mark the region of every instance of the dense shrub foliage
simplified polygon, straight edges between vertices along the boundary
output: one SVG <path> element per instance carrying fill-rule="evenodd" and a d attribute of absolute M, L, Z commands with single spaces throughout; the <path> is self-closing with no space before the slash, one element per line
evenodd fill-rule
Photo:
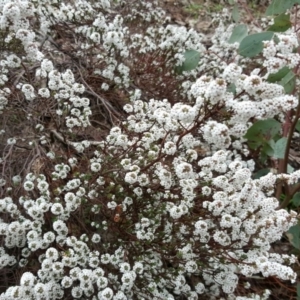
<path fill-rule="evenodd" d="M 171 24 L 155 1 L 129 0 L 20 1 L 4 0 L 0 2 L 0 122 L 1 126 L 0 231 L 1 242 L 0 259 L 1 299 L 98 299 L 102 300 L 143 299 L 267 299 L 271 291 L 264 288 L 252 290 L 249 279 L 254 277 L 273 277 L 294 283 L 297 275 L 292 266 L 297 262 L 297 256 L 277 252 L 271 247 L 292 226 L 297 225 L 297 213 L 290 209 L 289 201 L 298 190 L 299 171 L 287 168 L 290 141 L 297 136 L 296 127 L 299 115 L 297 75 L 300 60 L 296 26 L 291 26 L 297 6 L 284 7 L 282 13 L 273 2 L 269 8 L 276 17 L 269 31 L 264 28 L 248 35 L 245 25 L 226 24 L 226 16 L 220 15 L 219 24 L 209 46 L 204 43 L 205 37 L 194 30 Z M 280 12 L 289 25 L 283 30 L 278 30 L 278 16 Z M 262 169 L 268 169 L 263 177 L 254 175 Z"/>

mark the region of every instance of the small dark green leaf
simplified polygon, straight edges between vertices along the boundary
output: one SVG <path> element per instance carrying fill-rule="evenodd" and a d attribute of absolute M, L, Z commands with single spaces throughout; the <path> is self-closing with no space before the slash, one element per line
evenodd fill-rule
<path fill-rule="evenodd" d="M 270 169 L 262 169 L 260 170 L 254 174 L 253 179 L 258 179 L 268 174 L 269 172 L 270 174 Z"/>
<path fill-rule="evenodd" d="M 181 74 L 185 71 L 190 71 L 196 68 L 197 67 L 200 60 L 200 52 L 199 52 L 195 50 L 188 50 L 184 53 L 184 57 L 185 59 L 182 65 L 175 68 L 176 73 Z"/>
<path fill-rule="evenodd" d="M 278 16 L 274 19 L 274 24 L 268 28 L 268 31 L 279 32 L 284 32 L 291 27 L 290 15 L 288 14 L 282 14 Z"/>
<path fill-rule="evenodd" d="M 300 249 L 300 225 L 298 224 L 296 225 L 291 227 L 286 234 L 290 242 L 296 249 Z"/>
<path fill-rule="evenodd" d="M 300 283 L 297 283 L 297 300 L 300 300 Z"/>
<path fill-rule="evenodd" d="M 228 42 L 231 43 L 239 42 L 239 43 L 246 37 L 248 33 L 248 29 L 246 25 L 244 24 L 239 25 L 235 26 L 229 39 Z"/>
<path fill-rule="evenodd" d="M 296 125 L 296 129 L 299 133 L 300 131 L 300 120 L 298 120 Z"/>
<path fill-rule="evenodd" d="M 241 42 L 239 48 L 239 54 L 245 57 L 253 57 L 259 54 L 263 49 L 263 41 L 267 41 L 272 39 L 275 33 L 267 31 L 269 32 L 254 33 L 256 34 L 249 35 L 244 38 Z"/>
<path fill-rule="evenodd" d="M 274 154 L 273 156 L 274 158 L 283 159 L 285 155 L 286 147 L 287 143 L 287 139 L 286 137 L 282 137 L 275 143 L 274 150 Z"/>
<path fill-rule="evenodd" d="M 251 141 L 264 142 L 262 141 L 268 142 L 279 133 L 281 129 L 281 125 L 277 120 L 273 119 L 268 119 L 264 120 L 260 120 L 254 123 L 248 130 L 245 136 L 243 136 L 247 139 Z"/>
<path fill-rule="evenodd" d="M 232 14 L 232 18 L 234 22 L 238 23 L 240 19 L 240 15 L 237 5 L 235 4 L 233 8 Z"/>
<path fill-rule="evenodd" d="M 266 11 L 266 15 L 270 16 L 271 15 L 275 15 L 283 13 L 288 9 L 290 9 L 293 5 L 297 3 L 299 4 L 300 2 L 299 0 L 273 0 L 269 6 Z"/>
<path fill-rule="evenodd" d="M 276 73 L 272 74 L 269 75 L 267 79 L 268 82 L 273 83 L 278 82 L 284 78 L 290 71 L 290 69 L 286 66 L 285 66 Z"/>
<path fill-rule="evenodd" d="M 280 84 L 283 86 L 286 94 L 290 94 L 294 91 L 296 80 L 295 74 L 292 70 L 285 75 L 279 83 Z"/>
<path fill-rule="evenodd" d="M 298 192 L 293 196 L 292 201 L 292 202 L 295 207 L 299 207 L 300 205 L 300 193 Z"/>
<path fill-rule="evenodd" d="M 268 143 L 264 143 L 261 151 L 261 154 L 264 154 L 268 156 L 273 157 L 274 155 L 274 150 L 272 146 Z"/>

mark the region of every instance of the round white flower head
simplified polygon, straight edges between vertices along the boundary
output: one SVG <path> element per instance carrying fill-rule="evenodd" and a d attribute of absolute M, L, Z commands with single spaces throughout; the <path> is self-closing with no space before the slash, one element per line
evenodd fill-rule
<path fill-rule="evenodd" d="M 125 181 L 126 182 L 130 184 L 133 184 L 134 183 L 138 180 L 138 176 L 136 172 L 129 172 L 127 173 L 126 174 L 124 179 Z"/>
<path fill-rule="evenodd" d="M 107 300 L 105 299 L 110 300 L 112 299 L 114 294 L 112 289 L 108 287 L 107 286 L 104 290 L 98 293 L 98 298 L 100 299 Z"/>

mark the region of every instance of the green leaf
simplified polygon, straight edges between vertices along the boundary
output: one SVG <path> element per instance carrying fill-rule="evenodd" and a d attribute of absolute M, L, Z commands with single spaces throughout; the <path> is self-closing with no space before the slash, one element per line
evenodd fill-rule
<path fill-rule="evenodd" d="M 263 148 L 262 146 L 261 154 L 264 154 L 268 156 L 273 157 L 274 153 L 274 150 L 272 146 L 268 143 L 264 143 Z"/>
<path fill-rule="evenodd" d="M 260 170 L 254 174 L 253 179 L 258 179 L 268 174 L 269 172 L 270 174 L 270 169 L 262 169 Z"/>
<path fill-rule="evenodd" d="M 233 83 L 232 83 L 228 86 L 227 87 L 227 92 L 235 94 L 236 92 L 236 85 Z"/>
<path fill-rule="evenodd" d="M 297 300 L 300 300 L 300 283 L 297 283 Z"/>
<path fill-rule="evenodd" d="M 294 172 L 294 168 L 289 164 L 287 166 L 287 174 L 290 174 Z"/>
<path fill-rule="evenodd" d="M 282 68 L 276 73 L 272 74 L 271 74 L 268 76 L 267 81 L 271 83 L 279 82 L 281 80 L 290 72 L 290 69 L 286 66 Z"/>
<path fill-rule="evenodd" d="M 280 84 L 283 86 L 286 94 L 291 94 L 294 90 L 296 81 L 296 77 L 293 71 L 289 71 L 279 83 Z"/>
<path fill-rule="evenodd" d="M 232 14 L 232 18 L 234 22 L 238 23 L 240 19 L 240 15 L 237 5 L 235 4 L 233 8 Z"/>
<path fill-rule="evenodd" d="M 296 129 L 299 133 L 300 131 L 300 120 L 298 120 L 296 125 Z"/>
<path fill-rule="evenodd" d="M 260 120 L 254 123 L 248 130 L 245 136 L 244 137 L 250 141 L 254 141 L 262 143 L 267 143 L 279 133 L 281 129 L 281 125 L 277 120 L 273 119 L 267 119 L 265 120 Z"/>
<path fill-rule="evenodd" d="M 228 42 L 232 44 L 232 43 L 239 42 L 239 43 L 246 37 L 248 33 L 248 29 L 246 25 L 244 24 L 239 25 L 235 26 L 229 39 Z"/>
<path fill-rule="evenodd" d="M 284 32 L 292 26 L 290 19 L 290 15 L 288 14 L 282 14 L 274 18 L 274 24 L 268 28 L 268 31 L 279 32 Z"/>
<path fill-rule="evenodd" d="M 267 31 L 269 32 L 254 33 L 256 34 L 249 35 L 244 38 L 241 42 L 239 48 L 239 54 L 245 57 L 253 57 L 260 53 L 263 49 L 263 41 L 271 40 L 275 34 L 272 32 Z"/>
<path fill-rule="evenodd" d="M 270 16 L 271 15 L 275 15 L 280 14 L 286 12 L 286 10 L 291 8 L 294 4 L 299 4 L 300 2 L 300 0 L 273 0 L 269 6 L 266 11 L 266 15 Z"/>
<path fill-rule="evenodd" d="M 299 207 L 300 205 L 300 192 L 298 192 L 293 196 L 292 201 L 292 202 L 295 207 Z"/>
<path fill-rule="evenodd" d="M 298 224 L 291 227 L 286 234 L 290 242 L 296 249 L 300 249 L 300 225 Z"/>
<path fill-rule="evenodd" d="M 273 156 L 274 158 L 283 159 L 285 155 L 286 147 L 287 143 L 287 139 L 286 137 L 282 137 L 275 143 L 274 150 L 274 154 Z"/>
<path fill-rule="evenodd" d="M 185 71 L 190 71 L 196 68 L 197 67 L 200 60 L 200 52 L 199 52 L 195 50 L 188 50 L 184 53 L 184 57 L 185 59 L 182 65 L 175 68 L 176 73 L 181 74 Z"/>

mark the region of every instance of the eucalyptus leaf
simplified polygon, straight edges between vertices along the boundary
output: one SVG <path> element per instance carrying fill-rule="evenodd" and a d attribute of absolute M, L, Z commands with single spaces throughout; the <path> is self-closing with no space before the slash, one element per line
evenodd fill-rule
<path fill-rule="evenodd" d="M 274 119 L 267 119 L 265 120 L 260 120 L 254 123 L 248 130 L 245 136 L 244 137 L 250 141 L 265 142 L 263 141 L 268 142 L 273 138 L 280 132 L 281 128 L 281 123 Z"/>
<path fill-rule="evenodd" d="M 235 4 L 232 11 L 232 17 L 233 21 L 237 23 L 237 21 L 238 23 L 240 19 L 240 15 L 237 5 Z"/>
<path fill-rule="evenodd" d="M 269 6 L 266 11 L 266 15 L 270 16 L 271 15 L 277 15 L 286 12 L 286 10 L 292 8 L 294 4 L 300 4 L 300 0 L 273 0 Z"/>
<path fill-rule="evenodd" d="M 300 120 L 298 120 L 296 124 L 296 129 L 299 133 L 300 131 Z"/>
<path fill-rule="evenodd" d="M 292 24 L 290 20 L 290 15 L 288 14 L 282 14 L 278 16 L 274 19 L 274 24 L 268 28 L 268 31 L 279 32 L 284 32 L 288 29 L 291 28 Z"/>
<path fill-rule="evenodd" d="M 240 55 L 244 56 L 245 57 L 253 57 L 259 54 L 263 49 L 263 41 L 267 41 L 272 39 L 274 35 L 274 33 L 269 31 L 265 32 L 257 33 L 250 35 L 246 36 L 241 42 L 238 50 L 239 50 Z"/>
<path fill-rule="evenodd" d="M 270 74 L 267 79 L 268 82 L 273 83 L 281 81 L 290 71 L 290 69 L 286 66 L 282 68 L 277 72 L 273 74 Z"/>
<path fill-rule="evenodd" d="M 286 94 L 291 94 L 294 90 L 296 82 L 296 77 L 294 72 L 293 71 L 289 71 L 282 79 L 279 83 L 280 84 L 283 86 Z"/>
<path fill-rule="evenodd" d="M 184 57 L 185 59 L 182 65 L 175 68 L 176 73 L 181 74 L 185 71 L 190 71 L 196 68 L 197 67 L 200 60 L 200 52 L 199 52 L 195 50 L 191 49 L 192 50 L 188 50 L 184 53 Z"/>
<path fill-rule="evenodd" d="M 298 224 L 291 227 L 286 234 L 290 242 L 296 249 L 300 249 L 300 225 Z"/>
<path fill-rule="evenodd" d="M 300 205 L 300 192 L 298 192 L 293 196 L 292 201 L 292 202 L 295 207 L 299 207 Z"/>
<path fill-rule="evenodd" d="M 258 171 L 254 174 L 253 179 L 258 179 L 270 173 L 270 169 L 266 168 L 267 169 L 262 169 Z"/>
<path fill-rule="evenodd" d="M 245 24 L 241 24 L 236 26 L 235 26 L 229 39 L 228 42 L 232 44 L 233 43 L 237 42 L 239 43 L 246 37 L 248 33 L 248 29 L 246 25 Z"/>
<path fill-rule="evenodd" d="M 283 159 L 285 155 L 287 142 L 287 138 L 286 137 L 282 137 L 276 142 L 273 151 L 274 149 L 274 154 L 273 156 L 274 158 Z"/>

